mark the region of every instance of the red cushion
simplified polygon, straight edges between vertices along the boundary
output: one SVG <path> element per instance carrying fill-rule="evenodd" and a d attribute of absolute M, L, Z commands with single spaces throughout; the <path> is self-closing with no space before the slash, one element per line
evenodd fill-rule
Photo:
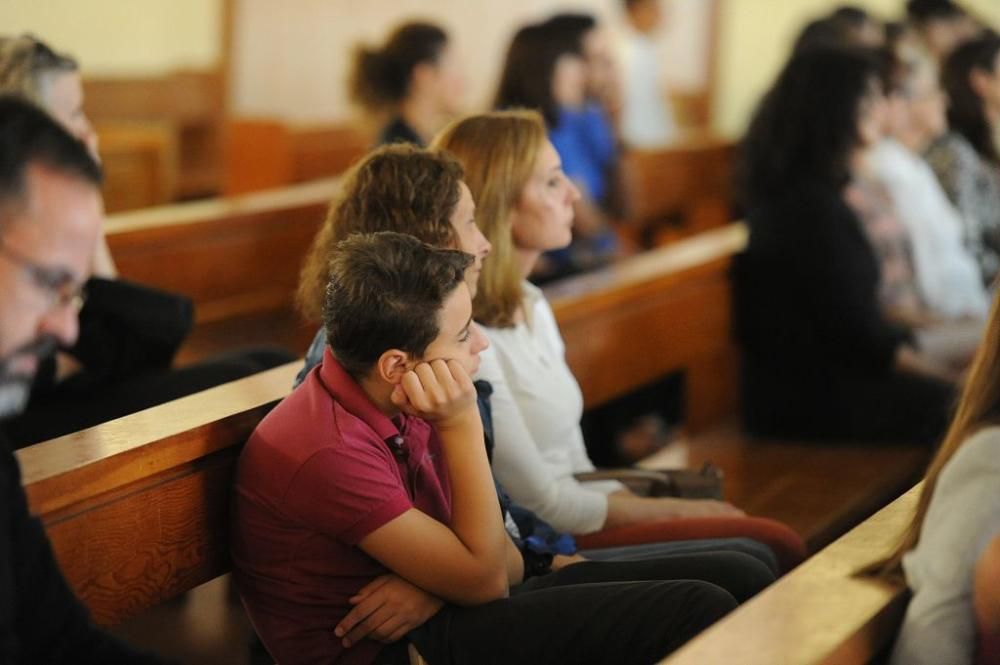
<path fill-rule="evenodd" d="M 618 527 L 575 537 L 580 549 L 594 549 L 660 542 L 729 538 L 750 538 L 770 547 L 775 554 L 782 572 L 787 572 L 803 561 L 807 554 L 805 543 L 800 536 L 789 527 L 779 521 L 758 517 L 720 517 L 716 518 L 684 518 Z"/>

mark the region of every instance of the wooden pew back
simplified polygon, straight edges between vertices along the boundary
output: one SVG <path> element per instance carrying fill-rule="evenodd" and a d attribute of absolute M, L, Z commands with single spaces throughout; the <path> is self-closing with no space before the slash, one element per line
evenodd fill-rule
<path fill-rule="evenodd" d="M 287 308 L 291 302 L 303 258 L 324 218 L 330 201 L 336 191 L 336 180 L 322 180 L 285 189 L 207 201 L 167 206 L 109 217 L 106 227 L 109 246 L 123 277 L 149 285 L 184 294 L 195 300 L 197 322 L 208 322 L 275 309 Z"/>
<path fill-rule="evenodd" d="M 625 152 L 622 161 L 622 176 L 629 223 L 635 227 L 641 241 L 648 246 L 656 243 L 657 234 L 665 231 L 675 238 L 730 223 L 733 205 L 733 166 L 735 147 L 731 141 L 713 136 L 700 135 L 683 139 L 673 145 L 658 150 L 636 150 Z"/>
<path fill-rule="evenodd" d="M 102 624 L 113 624 L 227 571 L 227 554 L 229 490 L 236 458 L 249 433 L 270 408 L 288 392 L 300 364 L 296 362 L 18 452 L 32 510 L 42 518 L 69 581 Z M 725 297 L 721 286 L 728 279 L 727 256 L 741 245 L 742 229 L 738 226 L 633 260 L 617 270 L 574 279 L 550 289 L 557 320 L 568 335 L 570 366 L 577 372 L 589 406 L 622 392 L 657 371 L 684 369 L 686 352 L 696 359 L 716 357 L 700 335 L 726 331 L 719 304 L 704 299 Z M 634 375 L 628 374 L 637 366 L 632 341 L 652 337 L 650 350 L 664 350 L 664 359 L 647 358 L 654 368 Z M 672 326 L 676 316 L 686 331 L 656 343 Z M 600 317 L 604 322 L 588 329 L 589 316 Z M 587 334 L 602 341 L 585 345 L 582 341 Z M 710 338 L 725 346 L 726 335 Z M 676 298 L 664 297 L 659 291 L 678 293 Z"/>
<path fill-rule="evenodd" d="M 301 363 L 296 362 L 85 430 L 20 450 L 18 456 L 31 509 L 42 518 L 63 571 L 98 623 L 109 626 L 228 571 L 228 517 L 231 480 L 239 450 L 260 419 L 288 392 Z"/>
<path fill-rule="evenodd" d="M 707 663 L 740 663 L 744 665 L 862 665 L 880 657 L 891 644 L 903 616 L 908 595 L 903 586 L 855 575 L 860 569 L 887 556 L 899 542 L 915 510 L 922 485 L 918 485 L 827 547 L 664 661 L 662 665 L 701 665 Z"/>

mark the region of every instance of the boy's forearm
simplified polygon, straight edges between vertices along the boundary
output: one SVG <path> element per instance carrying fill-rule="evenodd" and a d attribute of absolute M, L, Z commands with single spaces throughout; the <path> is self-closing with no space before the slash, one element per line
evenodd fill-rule
<path fill-rule="evenodd" d="M 468 550 L 482 559 L 484 565 L 507 578 L 506 535 L 485 449 L 481 442 L 483 435 L 482 426 L 477 412 L 473 410 L 468 417 L 448 427 L 438 427 L 438 433 L 444 452 L 452 493 L 452 508 L 451 529 Z"/>

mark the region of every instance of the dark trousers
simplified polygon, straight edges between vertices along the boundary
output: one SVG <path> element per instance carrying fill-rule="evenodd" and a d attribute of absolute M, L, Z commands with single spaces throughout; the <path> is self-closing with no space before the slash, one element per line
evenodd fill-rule
<path fill-rule="evenodd" d="M 434 617 L 408 636 L 430 665 L 455 665 L 499 663 L 582 664 L 655 663 L 733 609 L 738 601 L 722 585 L 729 586 L 745 599 L 774 579 L 764 564 L 745 554 L 720 553 L 677 556 L 631 562 L 583 562 L 541 577 L 533 578 L 512 589 L 510 598 L 475 607 L 446 606 Z M 378 664 L 406 663 L 405 641 L 387 647 L 378 657 Z"/>

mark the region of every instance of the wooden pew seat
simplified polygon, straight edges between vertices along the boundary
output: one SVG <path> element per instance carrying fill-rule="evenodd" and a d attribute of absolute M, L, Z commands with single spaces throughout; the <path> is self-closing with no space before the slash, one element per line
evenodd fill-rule
<path fill-rule="evenodd" d="M 707 663 L 739 663 L 743 665 L 859 665 L 873 661 L 891 645 L 905 609 L 908 594 L 902 586 L 854 575 L 859 569 L 888 555 L 898 543 L 915 510 L 920 490 L 919 484 L 817 554 L 664 661 L 661 665 L 703 665 Z"/>
<path fill-rule="evenodd" d="M 101 623 L 114 623 L 227 571 L 228 496 L 235 458 L 253 427 L 274 403 L 288 393 L 300 363 L 296 362 L 77 433 L 18 451 L 30 504 L 45 523 L 67 577 Z M 574 335 L 583 333 L 585 316 L 596 316 L 619 327 L 591 329 L 590 336 L 604 340 L 570 357 L 574 370 L 579 372 L 588 405 L 629 389 L 628 382 L 649 378 L 650 374 L 615 376 L 615 362 L 627 369 L 635 364 L 623 354 L 631 345 L 614 335 L 654 337 L 671 327 L 644 325 L 642 316 L 660 316 L 646 305 L 658 302 L 693 328 L 724 344 L 727 319 L 717 315 L 728 307 L 707 307 L 703 297 L 719 297 L 725 290 L 705 286 L 727 281 L 727 256 L 739 243 L 739 228 L 684 244 L 613 272 L 575 279 L 553 291 L 557 319 Z M 696 359 L 714 352 L 699 335 L 682 336 L 670 342 L 671 349 L 656 371 L 684 369 L 684 349 Z M 666 296 L 675 290 L 678 300 Z"/>

